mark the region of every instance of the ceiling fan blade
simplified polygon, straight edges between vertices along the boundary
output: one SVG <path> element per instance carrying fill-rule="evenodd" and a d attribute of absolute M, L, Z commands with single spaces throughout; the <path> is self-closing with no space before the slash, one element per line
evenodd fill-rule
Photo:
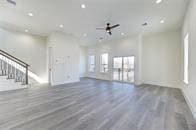
<path fill-rule="evenodd" d="M 16 2 L 13 0 L 7 0 L 7 2 L 11 4 L 16 5 Z"/>
<path fill-rule="evenodd" d="M 105 30 L 105 28 L 95 28 L 98 30 Z"/>
<path fill-rule="evenodd" d="M 116 25 L 110 27 L 110 29 L 113 29 L 119 26 L 120 26 L 120 24 L 116 24 Z"/>

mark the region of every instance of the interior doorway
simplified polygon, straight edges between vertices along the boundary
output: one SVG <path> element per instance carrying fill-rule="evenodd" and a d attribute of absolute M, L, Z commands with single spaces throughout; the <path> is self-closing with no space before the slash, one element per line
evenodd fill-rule
<path fill-rule="evenodd" d="M 126 57 L 114 57 L 113 60 L 113 80 L 116 81 L 126 82 L 130 83 L 134 83 L 134 78 L 135 62 L 135 57 L 133 56 L 130 56 Z"/>

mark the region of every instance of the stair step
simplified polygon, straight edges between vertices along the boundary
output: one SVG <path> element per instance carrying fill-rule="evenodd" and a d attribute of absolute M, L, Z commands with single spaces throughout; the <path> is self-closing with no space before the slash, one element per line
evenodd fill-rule
<path fill-rule="evenodd" d="M 14 80 L 15 79 L 9 80 L 8 80 L 4 77 L 0 77 L 0 84 L 1 88 L 0 86 L 0 92 L 3 91 L 15 90 L 20 89 L 26 88 L 29 86 L 25 85 L 21 85 L 20 81 L 19 83 L 15 83 Z"/>
<path fill-rule="evenodd" d="M 22 81 L 16 81 L 16 80 L 13 82 L 18 83 Z"/>
<path fill-rule="evenodd" d="M 13 77 L 7 77 L 7 80 L 16 79 Z"/>
<path fill-rule="evenodd" d="M 0 74 L 0 76 L 8 76 L 5 74 Z"/>

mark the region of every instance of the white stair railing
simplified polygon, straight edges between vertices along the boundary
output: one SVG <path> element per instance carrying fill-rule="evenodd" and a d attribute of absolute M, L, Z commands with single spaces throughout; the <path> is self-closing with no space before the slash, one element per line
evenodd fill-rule
<path fill-rule="evenodd" d="M 29 65 L 9 54 L 1 50 L 0 51 L 0 76 L 7 76 L 7 79 L 14 79 L 15 82 L 20 82 L 24 85 L 28 84 L 28 69 Z"/>

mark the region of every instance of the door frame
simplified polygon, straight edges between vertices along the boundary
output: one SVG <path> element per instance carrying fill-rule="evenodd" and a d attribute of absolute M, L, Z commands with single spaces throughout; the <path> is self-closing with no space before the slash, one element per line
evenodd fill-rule
<path fill-rule="evenodd" d="M 50 45 L 48 48 L 48 81 L 50 85 L 52 81 L 52 77 L 53 65 L 53 56 L 52 51 L 53 49 Z"/>
<path fill-rule="evenodd" d="M 123 83 L 134 84 L 135 84 L 135 63 L 136 65 L 135 60 L 136 62 L 135 57 L 135 55 L 130 55 L 128 56 L 113 56 L 112 59 L 112 81 Z M 123 75 L 124 77 L 123 72 L 124 66 L 123 68 L 124 64 L 124 59 L 123 58 L 125 57 L 134 57 L 134 67 L 133 72 L 134 70 L 134 77 L 133 75 L 134 81 L 134 82 L 132 82 L 124 81 Z M 113 59 L 116 58 L 122 58 L 122 81 L 118 80 L 114 80 L 113 78 L 114 64 L 114 60 Z"/>

